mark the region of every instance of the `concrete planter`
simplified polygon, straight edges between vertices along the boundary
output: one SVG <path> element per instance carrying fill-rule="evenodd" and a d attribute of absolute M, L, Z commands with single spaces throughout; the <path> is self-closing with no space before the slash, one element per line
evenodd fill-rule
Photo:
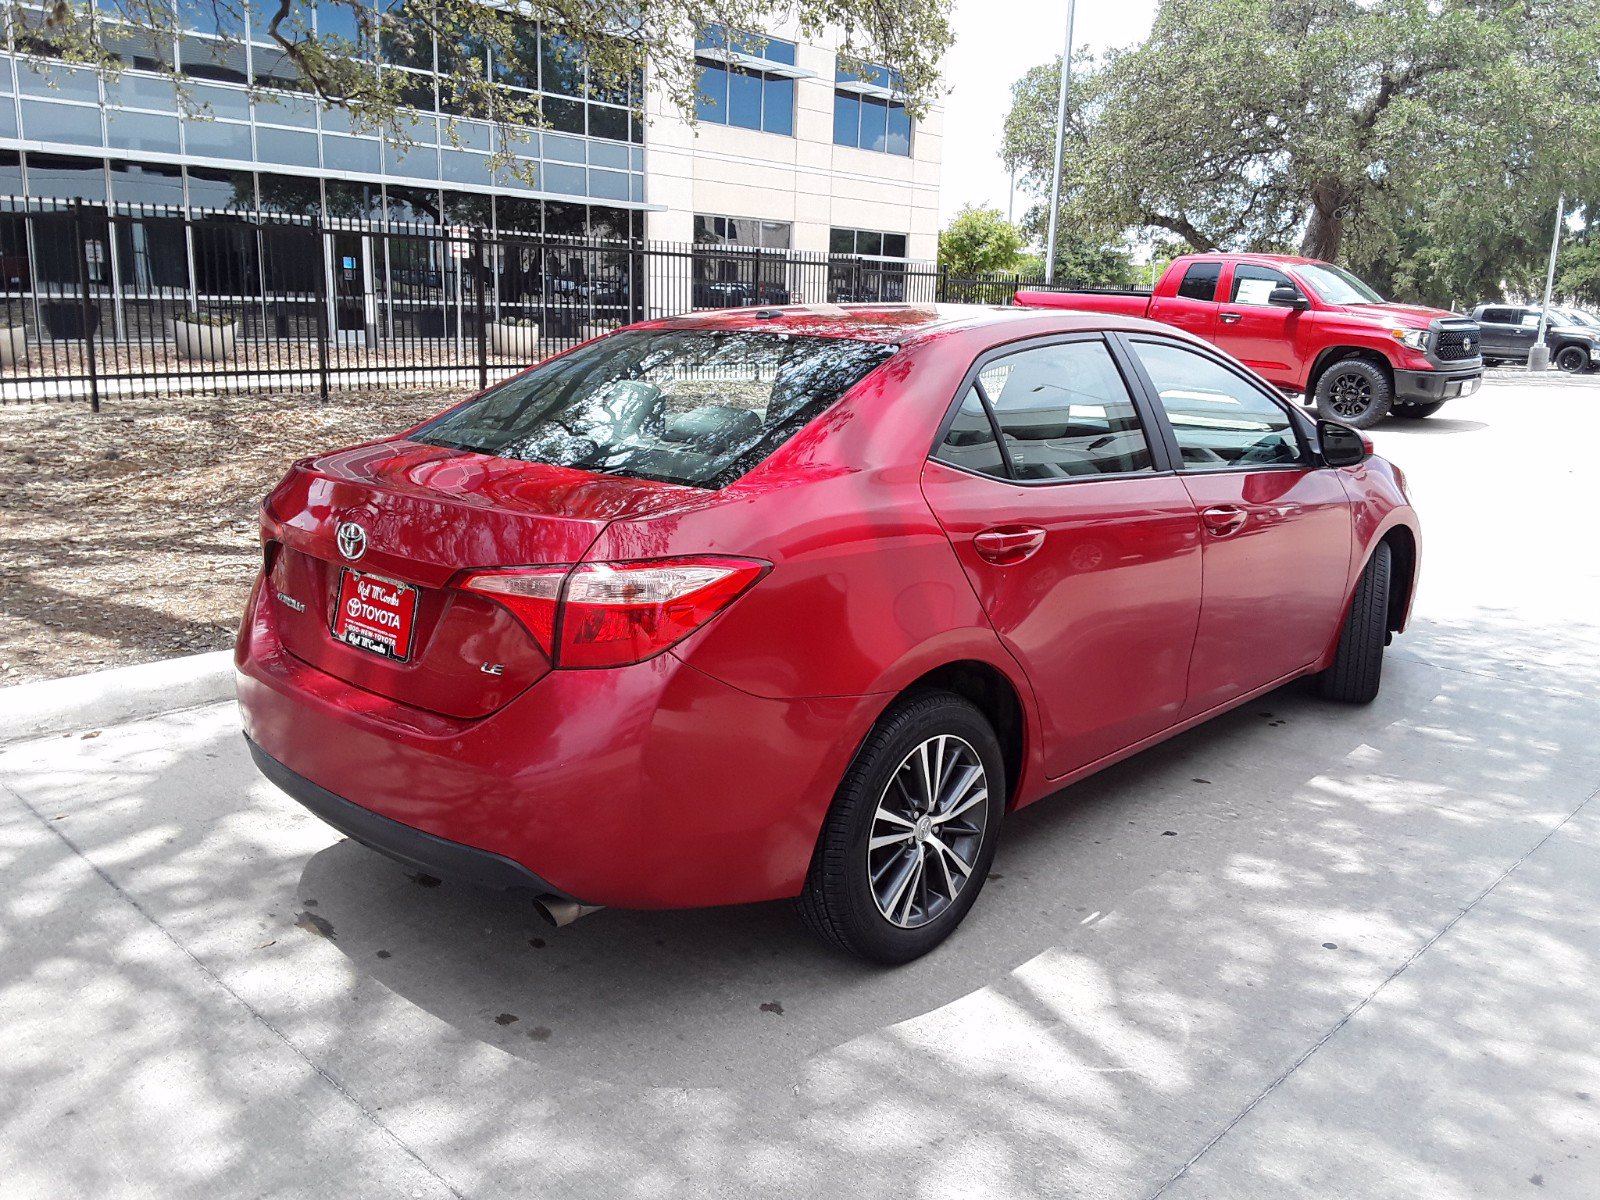
<path fill-rule="evenodd" d="M 0 366 L 10 367 L 27 361 L 26 331 L 24 326 L 19 325 L 0 326 Z"/>
<path fill-rule="evenodd" d="M 588 323 L 581 326 L 581 339 L 586 340 L 601 337 L 614 331 L 618 326 L 611 324 Z"/>
<path fill-rule="evenodd" d="M 223 326 L 216 326 L 189 322 L 182 319 L 172 319 L 167 322 L 180 358 L 202 361 L 220 361 L 230 358 L 233 354 L 238 328 L 238 322 Z"/>
<path fill-rule="evenodd" d="M 536 356 L 540 330 L 539 325 L 516 325 L 490 321 L 488 328 L 488 337 L 491 350 L 495 355 L 531 360 Z"/>

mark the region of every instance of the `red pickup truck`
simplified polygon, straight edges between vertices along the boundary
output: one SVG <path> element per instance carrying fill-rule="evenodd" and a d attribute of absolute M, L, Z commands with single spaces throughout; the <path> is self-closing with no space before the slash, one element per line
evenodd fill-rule
<path fill-rule="evenodd" d="M 1321 415 L 1364 429 L 1390 414 L 1422 418 L 1435 412 L 1449 399 L 1476 391 L 1483 376 L 1479 327 L 1473 320 L 1440 310 L 1387 302 L 1363 282 L 1337 266 L 1311 259 L 1277 255 L 1217 253 L 1182 256 L 1172 262 L 1153 291 L 1017 291 L 1016 304 L 1141 316 L 1180 328 L 1213 343 L 1285 391 L 1302 393 Z"/>

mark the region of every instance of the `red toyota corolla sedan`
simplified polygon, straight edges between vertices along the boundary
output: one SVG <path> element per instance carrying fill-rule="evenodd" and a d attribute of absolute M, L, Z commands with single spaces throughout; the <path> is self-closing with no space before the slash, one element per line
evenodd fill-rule
<path fill-rule="evenodd" d="M 530 894 L 557 924 L 603 904 L 656 909 L 793 898 L 823 938 L 880 963 L 910 960 L 947 937 L 978 898 L 1006 813 L 1297 676 L 1315 675 L 1326 697 L 1364 703 L 1376 695 L 1385 642 L 1406 623 L 1418 568 L 1418 527 L 1401 474 L 1348 427 L 1310 421 L 1234 360 L 1163 325 L 1094 315 L 1011 309 L 852 306 L 715 312 L 635 325 L 546 361 L 400 436 L 298 462 L 263 505 L 264 565 L 237 643 L 239 695 L 250 749 L 267 777 L 346 835 L 427 872 Z"/>

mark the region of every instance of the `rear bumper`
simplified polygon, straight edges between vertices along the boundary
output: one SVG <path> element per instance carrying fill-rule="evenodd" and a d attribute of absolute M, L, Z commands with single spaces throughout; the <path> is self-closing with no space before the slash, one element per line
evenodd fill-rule
<path fill-rule="evenodd" d="M 348 837 L 420 871 L 493 889 L 559 895 L 575 901 L 522 865 L 500 855 L 429 834 L 383 816 L 343 798 L 289 769 L 264 751 L 246 735 L 246 741 L 255 764 L 267 779 L 332 827 Z"/>
<path fill-rule="evenodd" d="M 1481 365 L 1469 369 L 1449 371 L 1416 371 L 1395 369 L 1395 398 L 1402 403 L 1432 403 L 1472 394 L 1481 383 L 1482 373 Z"/>
<path fill-rule="evenodd" d="M 315 813 L 356 840 L 441 877 L 462 877 L 495 887 L 537 889 L 590 904 L 639 908 L 693 907 L 773 899 L 799 893 L 822 821 L 850 758 L 884 701 L 874 696 L 784 701 L 758 698 L 721 683 L 668 654 L 628 668 L 552 672 L 493 714 L 476 720 L 447 718 L 364 691 L 298 660 L 283 649 L 264 606 L 252 603 L 235 656 L 243 726 L 263 773 Z"/>

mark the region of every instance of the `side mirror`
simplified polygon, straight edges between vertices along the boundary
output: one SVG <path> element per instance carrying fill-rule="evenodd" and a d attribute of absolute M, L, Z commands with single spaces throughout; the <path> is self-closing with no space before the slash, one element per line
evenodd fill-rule
<path fill-rule="evenodd" d="M 1323 419 L 1317 421 L 1319 451 L 1325 464 L 1331 467 L 1341 467 L 1355 465 L 1365 460 L 1373 451 L 1372 445 L 1360 431 L 1342 423 Z"/>
<path fill-rule="evenodd" d="M 1273 288 L 1268 297 L 1269 304 L 1301 310 L 1309 308 L 1309 301 L 1298 289 L 1290 285 L 1280 285 Z"/>

